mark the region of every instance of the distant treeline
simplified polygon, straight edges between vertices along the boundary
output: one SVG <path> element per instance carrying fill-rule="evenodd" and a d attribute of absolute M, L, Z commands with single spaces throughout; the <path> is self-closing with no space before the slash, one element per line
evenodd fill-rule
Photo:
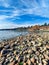
<path fill-rule="evenodd" d="M 17 27 L 19 28 L 14 28 L 4 29 L 0 29 L 2 32 L 2 30 L 6 30 L 17 31 L 26 31 L 27 29 L 27 27 Z"/>
<path fill-rule="evenodd" d="M 45 24 L 41 25 L 42 26 L 49 26 L 49 23 L 43 23 Z"/>
<path fill-rule="evenodd" d="M 33 26 L 29 26 L 27 27 L 22 27 L 14 28 L 4 29 L 0 29 L 1 30 L 11 30 L 14 31 L 12 30 L 19 31 L 25 31 L 29 29 L 30 28 L 35 27 Z M 37 25 L 38 26 L 49 26 L 49 23 L 45 23 L 41 25 Z M 35 26 L 36 26 L 36 25 L 35 25 Z"/>

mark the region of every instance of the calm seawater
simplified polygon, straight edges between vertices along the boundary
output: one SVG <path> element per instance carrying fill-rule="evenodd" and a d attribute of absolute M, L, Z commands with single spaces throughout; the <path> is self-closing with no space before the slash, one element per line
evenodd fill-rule
<path fill-rule="evenodd" d="M 16 31 L 4 30 L 0 30 L 0 41 L 8 39 L 13 38 L 17 36 L 24 35 L 28 33 L 27 31 L 23 32 L 25 31 L 21 32 Z"/>

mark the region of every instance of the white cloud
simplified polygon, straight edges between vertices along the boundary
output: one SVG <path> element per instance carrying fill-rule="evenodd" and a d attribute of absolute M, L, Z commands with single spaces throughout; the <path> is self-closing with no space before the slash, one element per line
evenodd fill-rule
<path fill-rule="evenodd" d="M 11 22 L 5 21 L 3 23 L 3 19 L 1 22 L 0 20 L 0 29 L 11 28 L 17 27 L 17 25 Z"/>
<path fill-rule="evenodd" d="M 28 8 L 24 8 L 20 9 L 16 6 L 14 10 L 12 12 L 11 16 L 16 17 L 14 16 L 19 16 L 27 14 L 32 14 L 39 15 L 45 17 L 49 17 L 49 7 L 47 7 L 47 5 L 45 4 L 47 4 L 46 0 L 41 0 L 39 4 L 39 1 L 38 4 L 36 0 L 19 0 L 22 2 L 19 2 L 23 4 Z M 20 6 L 20 5 L 19 4 L 19 6 Z M 48 6 L 49 6 L 49 5 L 48 4 Z"/>
<path fill-rule="evenodd" d="M 4 15 L 0 15 L 0 22 L 1 20 L 5 20 L 9 17 L 5 15 Z"/>
<path fill-rule="evenodd" d="M 19 16 L 20 14 L 20 10 L 16 9 L 17 10 L 13 10 L 11 15 L 9 16 L 12 18 L 16 16 Z"/>
<path fill-rule="evenodd" d="M 0 6 L 7 7 L 9 7 L 10 6 L 9 1 L 10 0 L 0 0 Z"/>
<path fill-rule="evenodd" d="M 48 3 L 48 0 L 37 0 L 40 2 L 38 2 L 35 0 L 20 0 L 19 4 L 21 3 L 22 5 L 23 6 L 24 5 L 28 8 L 26 9 L 24 8 L 20 9 L 17 7 L 22 6 L 20 5 L 16 5 L 16 7 L 14 3 L 13 6 L 10 5 L 12 1 L 13 0 L 0 0 L 0 6 L 6 7 L 10 7 L 8 6 L 13 7 L 14 7 L 14 10 L 10 11 L 11 12 L 13 13 L 8 17 L 12 16 L 10 17 L 12 18 L 13 17 L 22 15 L 27 14 L 33 14 L 40 15 L 49 17 L 49 16 L 47 16 L 48 14 L 46 13 L 49 13 L 48 9 L 49 9 L 48 5 L 49 7 Z M 6 10 L 8 11 L 10 10 Z M 5 10 L 4 9 L 4 11 L 5 11 Z M 44 13 L 44 11 L 45 11 L 45 12 Z"/>
<path fill-rule="evenodd" d="M 47 1 L 46 0 L 41 0 L 40 3 L 39 2 L 37 3 L 37 1 L 36 0 L 20 0 L 21 2 L 18 3 L 24 4 L 22 6 L 25 5 L 27 8 L 22 8 L 22 9 L 20 9 L 18 7 L 22 5 L 17 6 L 17 5 L 15 6 L 15 4 L 13 6 L 10 6 L 10 1 L 12 1 L 12 0 L 0 0 L 0 2 L 3 2 L 0 5 L 5 6 L 5 7 L 9 7 L 9 6 L 14 8 L 14 10 L 11 11 L 11 10 L 2 10 L 2 12 L 10 12 L 11 14 L 8 17 L 8 18 L 14 18 L 15 16 L 17 17 L 22 15 L 25 15 L 25 14 L 35 14 L 35 15 L 39 15 L 44 17 L 49 17 L 49 8 L 47 7 Z M 7 14 L 5 14 L 7 16 Z M 39 5 L 40 4 L 40 5 Z M 49 5 L 48 6 L 49 6 Z M 0 10 L 1 11 L 1 10 Z"/>
<path fill-rule="evenodd" d="M 24 23 L 26 24 L 23 23 L 22 25 L 18 25 L 18 24 L 3 22 L 6 21 L 8 20 L 6 19 L 11 19 L 12 17 L 13 21 L 16 17 L 16 19 L 20 19 L 19 15 L 20 16 L 23 15 L 27 14 L 25 15 L 30 14 L 39 15 L 43 17 L 48 17 L 49 19 L 49 1 L 47 0 L 37 0 L 40 2 L 38 2 L 35 0 L 19 0 L 22 1 L 18 3 L 20 4 L 15 6 L 14 2 L 13 1 L 13 6 L 9 5 L 12 4 L 9 2 L 13 0 L 0 0 L 0 6 L 6 7 L 6 8 L 10 7 L 11 8 L 15 8 L 12 10 L 8 9 L 10 10 L 0 10 L 0 12 L 6 13 L 7 12 L 11 13 L 9 15 L 7 14 L 1 14 L 0 17 L 0 21 L 2 21 L 2 23 L 0 23 L 0 28 L 4 28 L 8 27 L 6 28 L 10 27 L 14 27 L 23 26 L 27 26 L 31 24 L 28 23 Z M 22 4 L 22 8 L 19 9 L 19 6 L 21 6 L 20 3 Z M 23 8 L 23 5 L 27 6 L 25 7 L 27 8 Z M 16 0 L 15 0 L 16 2 L 18 1 Z M 7 24 L 8 24 L 8 25 L 7 26 Z"/>
<path fill-rule="evenodd" d="M 33 25 L 33 24 L 26 23 L 20 24 L 16 24 L 12 22 L 4 22 L 6 21 L 2 22 L 4 21 L 0 22 L 0 29 L 4 29 L 8 28 L 6 29 L 12 28 L 23 27 L 27 27 Z"/>

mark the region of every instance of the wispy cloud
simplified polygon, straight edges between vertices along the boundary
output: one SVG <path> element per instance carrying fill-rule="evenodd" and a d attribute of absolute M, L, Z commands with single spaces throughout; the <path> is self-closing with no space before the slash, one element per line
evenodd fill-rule
<path fill-rule="evenodd" d="M 7 22 L 3 21 L 5 22 L 0 22 L 0 29 L 3 29 L 8 28 L 6 29 L 12 28 L 23 27 L 27 27 L 33 25 L 28 23 L 27 22 L 22 24 L 16 24 L 12 22 Z"/>
<path fill-rule="evenodd" d="M 8 8 L 9 6 L 15 8 L 11 11 L 10 10 L 7 10 L 7 11 L 4 10 L 1 11 L 7 12 L 8 11 L 9 12 L 11 13 L 10 15 L 11 17 L 20 16 L 25 14 L 36 14 L 36 15 L 40 15 L 45 17 L 49 17 L 48 13 L 49 13 L 49 8 L 47 7 L 47 4 L 49 6 L 48 4 L 48 1 L 45 0 L 42 0 L 40 1 L 40 0 L 20 0 L 21 2 L 18 1 L 18 3 L 17 3 L 17 1 L 15 0 L 16 3 L 20 5 L 15 5 L 15 3 L 14 2 L 12 2 L 12 0 L 11 0 L 12 3 L 14 3 L 13 5 L 11 6 L 10 1 L 9 0 L 2 0 L 2 1 L 0 0 L 2 3 L 0 5 L 7 7 Z M 23 7 L 19 8 L 19 6 L 21 6 L 20 3 L 22 4 L 22 6 L 26 6 L 27 8 L 23 8 Z M 6 4 L 8 5 L 6 6 Z M 4 5 L 5 2 L 5 5 Z M 39 1 L 37 2 L 37 1 Z M 11 12 L 12 12 L 12 13 Z M 7 14 L 6 14 L 7 15 Z"/>
<path fill-rule="evenodd" d="M 21 7 L 19 10 L 19 6 L 22 6 L 20 4 L 19 4 L 18 8 L 16 4 L 16 8 L 14 5 L 15 8 L 12 15 L 16 16 L 20 16 L 26 14 L 32 14 L 39 15 L 45 17 L 49 17 L 49 6 L 48 8 L 49 4 L 48 6 L 48 0 L 40 0 L 42 1 L 38 0 L 19 0 L 22 2 L 19 2 L 28 8 L 25 8 Z M 37 3 L 37 1 L 38 1 L 38 2 Z"/>
<path fill-rule="evenodd" d="M 2 21 L 3 24 L 3 21 L 6 21 L 6 22 L 4 22 L 5 24 L 2 25 L 3 27 L 6 27 L 6 22 L 9 24 L 7 27 L 9 26 L 10 27 L 11 26 L 11 27 L 14 27 L 14 26 L 19 26 L 17 25 L 17 22 L 22 22 L 23 23 L 22 21 L 24 21 L 26 25 L 26 26 L 29 25 L 30 23 L 29 24 L 26 24 L 27 20 L 29 20 L 30 19 L 30 21 L 27 22 L 30 22 L 31 20 L 34 21 L 37 24 L 36 21 L 39 21 L 39 20 L 37 20 L 37 18 L 36 17 L 34 18 L 33 15 L 39 16 L 38 15 L 42 17 L 46 17 L 46 18 L 49 18 L 49 0 L 15 0 L 13 1 L 13 0 L 0 0 L 0 21 Z M 23 15 L 28 15 L 29 16 L 30 15 L 30 18 L 29 19 L 27 17 L 22 17 Z M 16 22 L 16 24 L 15 23 L 10 23 L 10 24 L 8 23 L 9 20 L 10 22 Z M 21 26 L 24 26 L 24 25 L 21 25 Z M 1 27 L 1 24 L 0 24 Z M 36 19 L 34 20 L 34 19 Z M 22 18 L 21 17 L 22 17 Z M 27 18 L 27 19 L 26 18 Z M 41 20 L 41 19 L 40 19 Z M 36 20 L 36 21 L 35 21 Z M 44 20 L 45 21 L 45 20 Z"/>
<path fill-rule="evenodd" d="M 0 18 L 0 20 L 4 20 L 8 18 L 9 17 L 5 15 L 1 15 Z"/>
<path fill-rule="evenodd" d="M 9 1 L 10 0 L 0 0 L 0 6 L 7 7 L 9 7 L 10 6 Z"/>

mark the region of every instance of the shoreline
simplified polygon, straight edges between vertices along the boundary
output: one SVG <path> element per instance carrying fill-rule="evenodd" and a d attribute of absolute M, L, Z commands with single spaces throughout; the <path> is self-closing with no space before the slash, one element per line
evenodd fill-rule
<path fill-rule="evenodd" d="M 33 33 L 33 34 L 36 33 L 34 34 L 39 33 L 48 33 L 49 31 L 43 30 L 45 31 L 39 30 L 35 31 L 32 31 L 34 32 L 28 31 L 29 32 L 25 35 L 21 35 L 11 38 L 0 40 L 0 42 L 12 40 L 18 37 L 23 36 L 27 36 L 29 33 L 29 35 Z"/>
<path fill-rule="evenodd" d="M 49 56 L 49 33 L 45 32 L 47 33 L 42 32 L 44 33 L 29 33 L 25 35 L 20 36 L 7 40 L 3 40 L 5 41 L 0 42 L 0 65 L 3 65 L 1 64 L 6 65 L 27 65 L 25 64 L 32 65 L 37 65 L 35 64 L 40 65 L 40 64 L 43 65 L 47 65 L 48 64 Z M 42 34 L 42 35 L 41 36 L 41 34 Z"/>

